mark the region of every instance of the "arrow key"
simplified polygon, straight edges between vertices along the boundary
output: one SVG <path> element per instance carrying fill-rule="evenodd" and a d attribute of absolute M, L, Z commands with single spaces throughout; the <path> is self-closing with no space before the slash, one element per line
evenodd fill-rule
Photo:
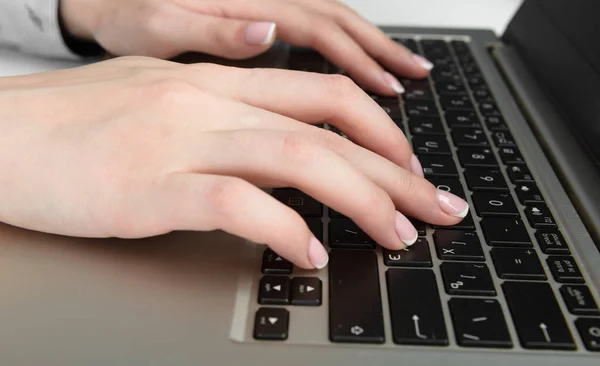
<path fill-rule="evenodd" d="M 260 308 L 257 312 L 255 318 L 254 331 L 253 338 L 260 340 L 284 340 L 288 338 L 289 313 L 286 309 L 280 308 Z"/>
<path fill-rule="evenodd" d="M 275 304 L 284 305 L 289 303 L 290 282 L 289 278 L 281 276 L 263 276 L 261 280 L 260 279 L 258 301 L 261 304 Z"/>
<path fill-rule="evenodd" d="M 322 283 L 320 279 L 315 277 L 296 277 L 292 279 L 291 286 L 291 305 L 312 306 L 320 306 L 322 303 Z"/>

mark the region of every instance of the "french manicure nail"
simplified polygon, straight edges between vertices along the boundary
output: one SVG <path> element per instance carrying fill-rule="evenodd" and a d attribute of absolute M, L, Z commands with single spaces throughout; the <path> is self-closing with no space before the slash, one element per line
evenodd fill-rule
<path fill-rule="evenodd" d="M 421 177 L 424 177 L 424 174 L 422 166 L 420 162 L 417 157 L 413 154 L 411 160 L 410 166 L 411 170 L 411 172 Z"/>
<path fill-rule="evenodd" d="M 418 235 L 417 231 L 413 225 L 405 216 L 398 212 L 396 212 L 395 222 L 395 226 L 396 232 L 401 241 L 408 246 L 413 245 L 417 241 Z"/>
<path fill-rule="evenodd" d="M 383 72 L 383 77 L 386 82 L 397 94 L 401 94 L 405 92 L 404 88 L 401 84 L 394 76 L 387 72 Z"/>
<path fill-rule="evenodd" d="M 416 54 L 413 54 L 412 57 L 414 61 L 415 62 L 421 67 L 424 69 L 429 71 L 433 69 L 434 65 L 431 62 L 424 58 Z"/>
<path fill-rule="evenodd" d="M 272 43 L 275 34 L 276 24 L 272 22 L 254 22 L 249 24 L 244 33 L 245 42 L 250 45 L 266 45 Z"/>
<path fill-rule="evenodd" d="M 308 255 L 311 262 L 317 269 L 321 269 L 325 267 L 328 263 L 329 257 L 327 252 L 321 243 L 314 237 L 312 237 L 309 244 Z"/>
<path fill-rule="evenodd" d="M 469 206 L 467 202 L 459 197 L 449 192 L 443 190 L 437 189 L 437 198 L 440 206 L 442 210 L 448 214 L 456 217 L 463 218 L 467 216 L 469 210 Z"/>

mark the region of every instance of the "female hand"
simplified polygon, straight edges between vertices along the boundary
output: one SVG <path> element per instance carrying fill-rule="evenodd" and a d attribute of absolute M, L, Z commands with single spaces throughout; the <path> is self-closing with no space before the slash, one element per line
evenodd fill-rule
<path fill-rule="evenodd" d="M 256 187 L 295 187 L 354 220 L 365 232 L 384 247 L 398 249 L 414 242 L 418 233 L 399 211 L 424 221 L 442 225 L 456 224 L 469 210 L 465 201 L 435 187 L 409 170 L 415 159 L 403 134 L 375 102 L 346 77 L 279 70 L 239 69 L 207 64 L 185 65 L 143 57 L 118 58 L 84 67 L 41 74 L 0 79 L 0 221 L 29 229 L 72 236 L 137 238 L 161 234 L 176 230 L 222 230 L 267 245 L 302 268 L 322 267 L 327 261 L 327 254 L 297 213 Z M 325 120 L 339 128 L 357 144 L 313 125 Z"/>
<path fill-rule="evenodd" d="M 382 95 L 391 95 L 402 92 L 403 88 L 395 77 L 384 71 L 384 67 L 394 74 L 414 78 L 421 78 L 427 76 L 432 64 L 386 37 L 379 29 L 368 22 L 347 6 L 335 0 L 88 0 L 61 0 L 61 12 L 67 29 L 76 37 L 96 41 L 114 55 L 138 55 L 168 58 L 187 51 L 198 51 L 218 56 L 236 59 L 254 56 L 267 50 L 273 44 L 275 33 L 279 39 L 300 46 L 314 48 L 339 67 L 344 70 L 357 82 L 367 88 Z"/>

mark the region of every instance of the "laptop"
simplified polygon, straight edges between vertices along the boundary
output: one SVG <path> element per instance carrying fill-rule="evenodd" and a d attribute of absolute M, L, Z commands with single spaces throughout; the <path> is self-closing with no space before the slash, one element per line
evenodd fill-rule
<path fill-rule="evenodd" d="M 346 365 L 600 365 L 600 49 L 598 45 L 600 4 L 595 1 L 525 0 L 501 38 L 486 30 L 382 27 L 389 36 L 436 64 L 429 79 L 401 80 L 407 91 L 399 99 L 372 95 L 408 136 L 430 182 L 469 200 L 472 213 L 455 227 L 437 227 L 417 222 L 419 241 L 408 250 L 393 252 L 381 248 L 348 219 L 291 187 L 272 190 L 275 197 L 299 212 L 330 251 L 329 267 L 311 271 L 296 268 L 264 246 L 219 232 L 205 233 L 179 232 L 141 240 L 98 240 L 53 236 L 2 225 L 0 231 L 0 363 L 4 365 Z M 243 63 L 184 54 L 179 62 L 209 60 L 238 65 L 284 67 L 323 73 L 343 72 L 312 51 L 279 44 L 266 54 Z M 323 128 L 344 134 L 325 123 Z"/>

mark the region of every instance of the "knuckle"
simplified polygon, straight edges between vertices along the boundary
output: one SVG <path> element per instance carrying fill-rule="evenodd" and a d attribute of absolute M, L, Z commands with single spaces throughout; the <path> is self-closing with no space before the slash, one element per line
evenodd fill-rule
<path fill-rule="evenodd" d="M 315 162 L 320 154 L 320 146 L 302 135 L 292 133 L 285 136 L 281 144 L 281 152 L 284 158 L 294 162 L 294 164 L 308 165 Z"/>
<path fill-rule="evenodd" d="M 226 177 L 228 178 L 215 179 L 215 181 L 207 192 L 207 199 L 212 206 L 214 212 L 218 214 L 223 218 L 229 217 L 228 213 L 235 209 L 236 206 L 245 201 L 247 196 L 248 184 L 243 179 L 234 177 Z"/>
<path fill-rule="evenodd" d="M 414 177 L 406 171 L 402 175 L 401 173 L 396 181 L 396 191 L 405 193 L 403 195 L 407 197 L 415 196 L 419 190 L 417 181 L 415 177 Z"/>
<path fill-rule="evenodd" d="M 334 100 L 343 101 L 345 104 L 351 100 L 355 100 L 359 96 L 361 91 L 351 78 L 344 75 L 335 74 L 323 76 L 325 81 L 324 84 L 326 92 L 329 96 L 333 96 Z"/>
<path fill-rule="evenodd" d="M 184 80 L 172 78 L 158 80 L 145 85 L 145 93 L 144 98 L 162 106 L 168 106 L 189 105 L 197 101 L 198 94 L 201 92 L 196 86 L 191 83 Z"/>
<path fill-rule="evenodd" d="M 364 195 L 363 200 L 364 207 L 371 207 L 373 212 L 377 212 L 375 213 L 381 216 L 375 221 L 384 223 L 389 221 L 386 219 L 395 212 L 395 206 L 388 194 L 382 189 L 378 188 L 371 191 L 371 193 Z"/>
<path fill-rule="evenodd" d="M 348 144 L 352 143 L 348 140 L 331 131 L 327 131 L 319 129 L 316 135 L 316 139 L 323 145 L 327 148 L 337 153 L 342 153 L 348 148 Z"/>

